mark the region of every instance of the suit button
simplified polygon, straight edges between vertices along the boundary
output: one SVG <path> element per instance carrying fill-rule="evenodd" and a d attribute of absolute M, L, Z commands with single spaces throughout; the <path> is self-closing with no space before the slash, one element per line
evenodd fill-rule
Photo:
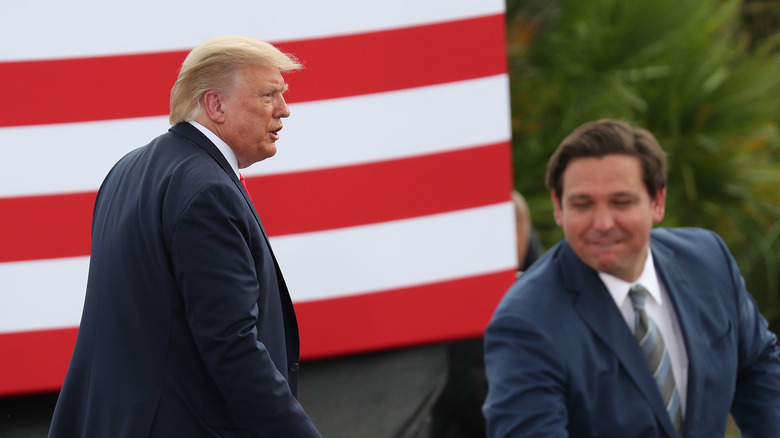
<path fill-rule="evenodd" d="M 294 362 L 289 365 L 289 371 L 292 372 L 297 372 L 299 369 L 299 364 L 295 362 Z"/>

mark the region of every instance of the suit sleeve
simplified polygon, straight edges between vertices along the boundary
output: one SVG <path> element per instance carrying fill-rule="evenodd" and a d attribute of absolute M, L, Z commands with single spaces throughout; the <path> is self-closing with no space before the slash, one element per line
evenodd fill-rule
<path fill-rule="evenodd" d="M 740 429 L 743 438 L 753 438 L 775 436 L 780 436 L 780 362 L 778 355 L 777 338 L 768 328 L 768 323 L 760 313 L 754 300 L 747 290 L 736 263 L 723 242 L 719 238 L 722 251 L 726 253 L 729 260 L 732 280 L 735 287 L 736 295 L 738 350 L 738 370 L 735 393 L 731 409 L 731 413 Z"/>
<path fill-rule="evenodd" d="M 249 246 L 246 206 L 230 186 L 215 184 L 204 187 L 187 205 L 177 223 L 171 242 L 171 259 L 185 307 L 186 317 L 201 357 L 225 400 L 233 419 L 253 436 L 271 436 L 320 437 L 312 423 L 291 392 L 285 379 L 276 367 L 264 345 L 258 341 L 257 327 L 259 286 L 254 262 Z"/>
<path fill-rule="evenodd" d="M 504 315 L 494 319 L 486 331 L 485 340 L 485 364 L 489 387 L 488 395 L 483 410 L 486 420 L 488 436 L 494 438 L 546 437 L 551 438 L 567 437 L 568 416 L 566 403 L 565 384 L 567 371 L 559 351 L 550 340 L 533 328 L 532 324 L 519 317 Z"/>

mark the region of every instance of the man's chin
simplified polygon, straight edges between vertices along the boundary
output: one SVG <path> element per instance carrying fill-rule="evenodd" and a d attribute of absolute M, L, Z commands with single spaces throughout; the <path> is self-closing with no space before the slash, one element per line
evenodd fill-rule
<path fill-rule="evenodd" d="M 618 257 L 613 253 L 602 253 L 595 256 L 594 259 L 593 267 L 599 271 L 607 273 L 614 275 L 616 275 L 612 273 L 615 272 L 620 268 L 617 265 L 617 261 Z"/>
<path fill-rule="evenodd" d="M 275 144 L 272 144 L 272 145 L 264 147 L 262 152 L 263 152 L 259 157 L 259 158 L 256 162 L 262 161 L 268 158 L 270 158 L 276 155 L 277 151 Z"/>

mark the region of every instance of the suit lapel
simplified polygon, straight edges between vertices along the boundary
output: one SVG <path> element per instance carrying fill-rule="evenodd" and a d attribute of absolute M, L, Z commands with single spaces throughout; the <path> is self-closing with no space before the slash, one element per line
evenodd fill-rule
<path fill-rule="evenodd" d="M 673 426 L 663 403 L 659 390 L 638 344 L 625 322 L 611 295 L 595 271 L 586 265 L 577 256 L 566 243 L 562 257 L 562 277 L 566 289 L 573 294 L 575 310 L 592 331 L 615 355 L 654 412 L 656 417 L 665 430 L 668 436 L 675 437 Z"/>
<path fill-rule="evenodd" d="M 248 194 L 223 154 L 219 150 L 211 141 L 196 128 L 190 124 L 185 122 L 172 127 L 171 131 L 180 135 L 209 154 L 220 166 L 232 180 L 234 184 L 239 190 L 250 208 L 264 235 L 267 242 L 267 236 L 258 214 Z"/>
<path fill-rule="evenodd" d="M 170 131 L 182 136 L 188 141 L 202 149 L 210 155 L 215 160 L 231 179 L 244 198 L 247 205 L 252 212 L 255 219 L 260 227 L 262 234 L 276 265 L 278 271 L 278 265 L 271 249 L 271 245 L 261 220 L 251 199 L 225 157 L 213 143 L 195 127 L 189 123 L 184 122 L 171 127 Z M 280 279 L 283 284 L 283 279 L 280 272 L 278 272 Z M 286 285 L 282 284 L 286 288 Z"/>
<path fill-rule="evenodd" d="M 282 302 L 285 309 L 284 313 L 285 329 L 288 334 L 288 355 L 298 360 L 299 350 L 299 334 L 297 320 L 291 298 L 284 278 L 271 246 L 269 239 L 255 207 L 248 194 L 228 162 L 219 150 L 207 137 L 191 124 L 184 122 L 171 127 L 170 131 L 183 137 L 189 142 L 207 152 L 229 176 L 244 198 L 260 228 L 263 237 L 272 258 L 277 277 L 277 281 L 281 292 Z"/>

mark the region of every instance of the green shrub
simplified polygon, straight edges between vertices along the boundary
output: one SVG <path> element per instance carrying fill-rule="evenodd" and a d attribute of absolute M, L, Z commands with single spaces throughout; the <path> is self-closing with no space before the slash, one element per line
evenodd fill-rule
<path fill-rule="evenodd" d="M 780 110 L 780 33 L 764 29 L 760 39 L 752 37 L 741 17 L 745 16 L 740 1 L 706 0 L 671 0 L 639 1 L 615 0 L 509 0 L 507 4 L 509 66 L 510 70 L 515 186 L 527 198 L 537 227 L 548 245 L 563 237 L 553 218 L 551 201 L 542 181 L 549 155 L 568 132 L 585 121 L 603 118 L 619 118 L 652 131 L 669 155 L 669 169 L 666 217 L 661 226 L 696 226 L 713 229 L 723 236 L 737 259 L 749 288 L 776 332 L 780 327 Z"/>

